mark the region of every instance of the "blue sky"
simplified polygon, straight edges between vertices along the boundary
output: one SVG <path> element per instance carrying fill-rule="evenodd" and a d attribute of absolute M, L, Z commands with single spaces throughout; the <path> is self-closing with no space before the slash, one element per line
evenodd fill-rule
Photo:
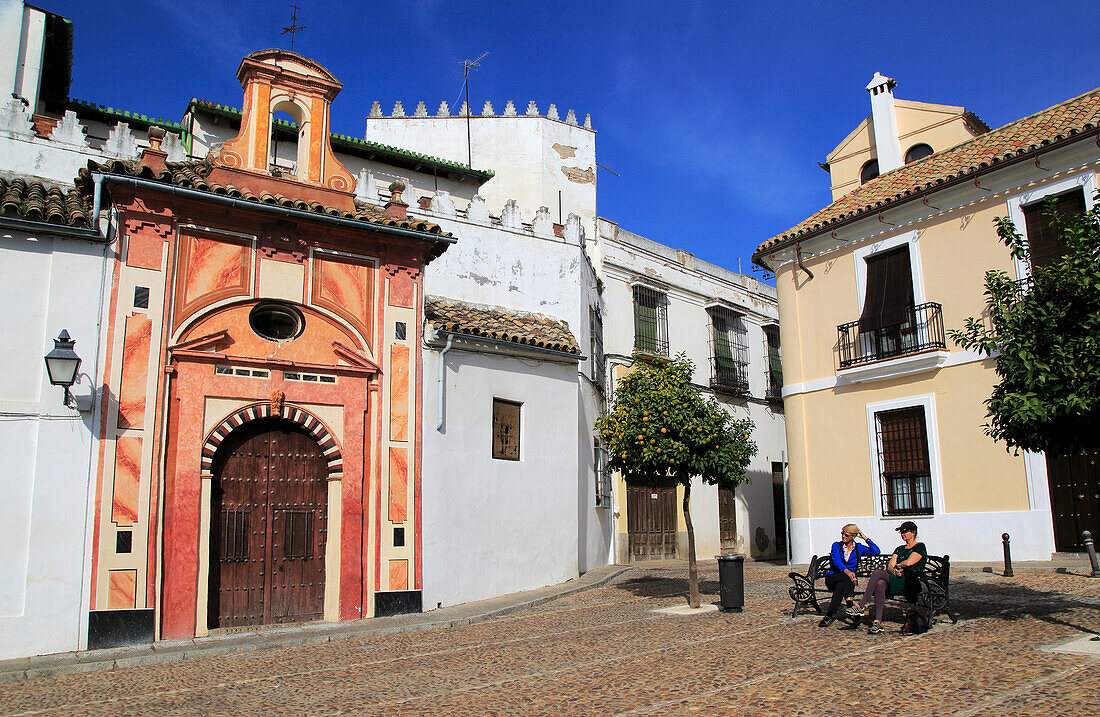
<path fill-rule="evenodd" d="M 375 99 L 388 112 L 399 99 L 409 111 L 422 99 L 433 113 L 443 99 L 453 106 L 463 83 L 459 60 L 489 53 L 471 82 L 471 103 L 477 112 L 487 98 L 498 110 L 511 98 L 521 110 L 533 99 L 544 113 L 549 103 L 592 116 L 597 135 L 597 160 L 621 176 L 599 170 L 599 213 L 630 230 L 724 266 L 748 272 L 753 248 L 829 203 L 829 180 L 817 163 L 870 112 L 865 86 L 876 70 L 898 80 L 898 98 L 965 106 L 994 128 L 1100 86 L 1100 11 L 1095 0 L 1058 2 L 771 2 L 495 2 L 436 0 L 343 3 L 296 0 L 305 29 L 293 49 L 322 62 L 345 84 L 333 107 L 333 130 L 362 137 L 364 116 Z M 145 0 L 137 1 L 37 0 L 34 4 L 74 20 L 73 97 L 150 115 L 179 119 L 192 96 L 240 107 L 241 91 L 234 75 L 241 56 L 266 47 L 288 47 L 279 30 L 290 20 L 290 2 Z"/>

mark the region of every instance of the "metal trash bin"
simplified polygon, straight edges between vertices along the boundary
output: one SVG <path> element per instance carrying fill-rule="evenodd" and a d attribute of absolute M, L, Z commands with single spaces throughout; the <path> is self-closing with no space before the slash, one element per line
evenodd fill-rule
<path fill-rule="evenodd" d="M 719 569 L 720 595 L 720 610 L 724 612 L 741 612 L 744 604 L 744 561 L 746 556 L 742 554 L 723 554 L 715 556 L 718 561 Z"/>

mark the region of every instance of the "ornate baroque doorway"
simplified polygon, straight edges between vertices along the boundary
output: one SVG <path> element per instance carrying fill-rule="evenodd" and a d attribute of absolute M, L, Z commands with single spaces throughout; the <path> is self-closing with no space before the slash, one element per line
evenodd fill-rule
<path fill-rule="evenodd" d="M 327 462 L 318 443 L 293 422 L 273 417 L 252 421 L 233 431 L 219 447 L 215 457 L 211 512 L 210 571 L 208 627 L 219 628 L 321 619 L 323 615 L 325 578 L 324 563 L 327 532 Z"/>

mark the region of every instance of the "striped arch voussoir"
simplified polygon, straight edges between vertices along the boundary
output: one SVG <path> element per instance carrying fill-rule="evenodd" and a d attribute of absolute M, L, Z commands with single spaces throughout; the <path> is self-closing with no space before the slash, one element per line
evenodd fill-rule
<path fill-rule="evenodd" d="M 300 425 L 318 442 L 326 459 L 328 473 L 330 478 L 343 473 L 342 456 L 336 441 L 322 421 L 306 410 L 289 404 L 284 405 L 281 413 L 273 413 L 270 403 L 256 403 L 239 409 L 220 422 L 208 435 L 203 445 L 201 460 L 201 473 L 205 476 L 212 476 L 213 459 L 219 445 L 229 436 L 232 431 L 250 421 L 273 416 L 284 418 Z"/>

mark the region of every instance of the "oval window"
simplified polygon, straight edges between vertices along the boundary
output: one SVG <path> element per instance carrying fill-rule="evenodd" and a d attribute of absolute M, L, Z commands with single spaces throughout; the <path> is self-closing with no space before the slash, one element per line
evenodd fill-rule
<path fill-rule="evenodd" d="M 273 302 L 265 302 L 257 305 L 252 309 L 249 315 L 249 322 L 252 329 L 263 338 L 274 341 L 284 341 L 293 339 L 300 335 L 304 329 L 305 320 L 301 311 L 291 305 Z"/>
<path fill-rule="evenodd" d="M 911 147 L 907 152 L 905 156 L 905 163 L 907 164 L 927 156 L 933 154 L 933 148 L 929 145 L 922 142 Z"/>

